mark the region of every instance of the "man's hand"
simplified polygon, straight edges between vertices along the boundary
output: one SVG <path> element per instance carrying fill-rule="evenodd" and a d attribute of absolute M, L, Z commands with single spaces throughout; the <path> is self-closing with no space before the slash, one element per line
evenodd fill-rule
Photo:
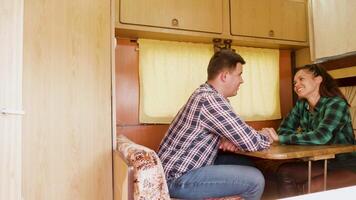
<path fill-rule="evenodd" d="M 236 147 L 233 143 L 228 140 L 224 138 L 222 138 L 219 145 L 219 149 L 225 151 L 235 152 L 239 150 L 240 149 Z"/>
<path fill-rule="evenodd" d="M 268 137 L 269 137 L 270 141 L 273 141 L 270 143 L 274 142 L 278 142 L 279 141 L 278 134 L 276 132 L 273 128 L 264 128 L 259 132 L 262 134 Z"/>

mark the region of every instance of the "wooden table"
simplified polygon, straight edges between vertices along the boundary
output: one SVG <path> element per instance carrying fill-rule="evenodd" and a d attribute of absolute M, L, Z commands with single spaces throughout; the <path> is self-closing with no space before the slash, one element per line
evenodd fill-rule
<path fill-rule="evenodd" d="M 335 158 L 335 154 L 346 153 L 356 151 L 356 145 L 338 145 L 340 144 L 332 145 L 287 145 L 273 144 L 270 149 L 262 151 L 252 152 L 236 152 L 240 154 L 259 158 L 276 160 L 291 159 L 296 159 L 296 158 L 308 161 L 308 193 L 310 193 L 311 179 L 311 161 L 324 160 L 324 190 L 326 190 L 327 174 L 327 159 Z"/>

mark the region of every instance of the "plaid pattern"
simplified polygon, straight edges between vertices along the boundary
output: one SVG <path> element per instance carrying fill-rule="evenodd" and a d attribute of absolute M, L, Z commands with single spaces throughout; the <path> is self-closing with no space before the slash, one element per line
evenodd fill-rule
<path fill-rule="evenodd" d="M 211 165 L 215 159 L 218 149 L 219 142 L 221 137 L 225 137 L 233 143 L 243 151 L 256 151 L 268 148 L 270 144 L 267 137 L 258 133 L 258 132 L 249 126 L 238 116 L 234 112 L 228 101 L 211 86 L 207 82 L 198 88 L 191 96 L 188 101 L 179 112 L 171 124 L 164 138 L 161 143 L 158 153 L 163 165 L 167 179 L 178 178 L 186 172 L 208 165 Z"/>
<path fill-rule="evenodd" d="M 298 100 L 295 106 L 288 115 L 282 122 L 278 130 L 279 138 L 279 142 L 285 144 L 355 144 L 349 108 L 346 102 L 341 97 L 321 97 L 313 112 L 310 112 L 308 103 L 304 100 Z"/>

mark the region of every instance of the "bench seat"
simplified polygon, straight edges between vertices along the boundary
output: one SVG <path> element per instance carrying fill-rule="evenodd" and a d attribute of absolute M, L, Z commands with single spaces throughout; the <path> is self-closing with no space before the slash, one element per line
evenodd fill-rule
<path fill-rule="evenodd" d="M 114 199 L 117 200 L 169 200 L 170 198 L 165 176 L 161 162 L 157 155 L 153 150 L 133 142 L 124 136 L 120 134 L 117 139 L 117 150 L 114 151 Z M 232 197 L 213 198 L 209 198 L 209 200 L 239 200 L 243 198 L 236 196 L 230 196 Z"/>

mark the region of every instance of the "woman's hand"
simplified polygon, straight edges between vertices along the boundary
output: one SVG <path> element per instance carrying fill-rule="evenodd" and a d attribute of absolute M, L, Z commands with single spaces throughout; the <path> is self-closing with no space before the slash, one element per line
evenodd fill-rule
<path fill-rule="evenodd" d="M 279 140 L 278 135 L 274 129 L 272 128 L 263 128 L 260 133 L 265 135 L 269 137 L 272 142 L 275 141 L 273 142 L 278 142 Z"/>

